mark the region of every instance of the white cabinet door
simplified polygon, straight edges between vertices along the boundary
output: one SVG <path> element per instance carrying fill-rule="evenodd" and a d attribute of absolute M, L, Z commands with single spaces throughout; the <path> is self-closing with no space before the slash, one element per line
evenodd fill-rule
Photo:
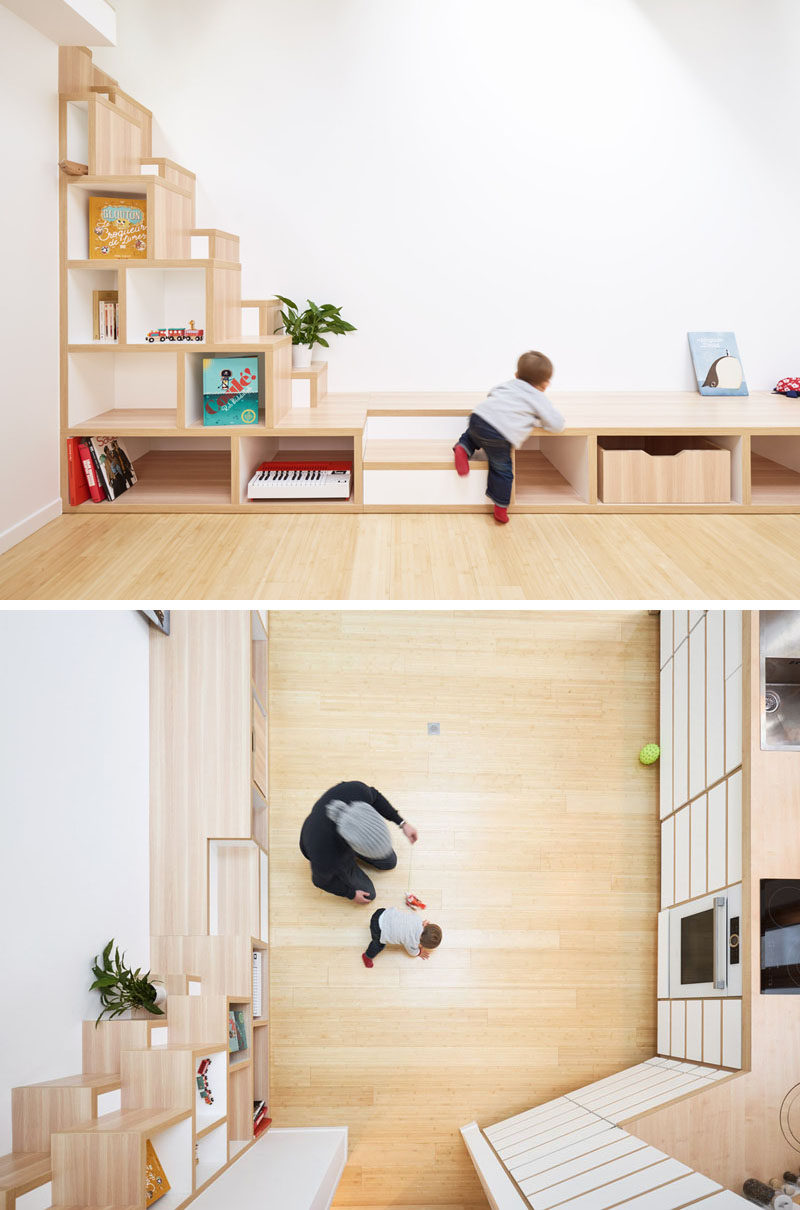
<path fill-rule="evenodd" d="M 717 999 L 703 1000 L 703 1062 L 713 1066 L 719 1066 L 721 1058 L 721 1001 Z"/>
<path fill-rule="evenodd" d="M 688 663 L 688 643 L 684 642 L 678 649 L 673 658 L 673 808 L 681 807 L 688 799 L 688 726 L 689 704 Z"/>
<path fill-rule="evenodd" d="M 670 1052 L 670 1012 L 671 1006 L 670 1001 L 665 1000 L 658 1003 L 657 1022 L 657 1054 L 665 1056 L 669 1056 Z"/>
<path fill-rule="evenodd" d="M 676 1058 L 685 1058 L 685 1030 L 686 1002 L 682 1000 L 671 1001 L 671 1037 L 670 1054 Z"/>
<path fill-rule="evenodd" d="M 660 610 L 660 667 L 663 668 L 671 657 L 673 652 L 673 611 L 667 610 Z"/>
<path fill-rule="evenodd" d="M 703 1002 L 699 1000 L 688 1000 L 686 1006 L 685 1059 L 689 1060 L 702 1061 L 702 1022 Z"/>
<path fill-rule="evenodd" d="M 726 724 L 725 747 L 725 757 L 726 773 L 731 771 L 742 763 L 742 668 L 738 667 L 726 680 L 725 697 L 726 706 L 725 710 Z"/>
<path fill-rule="evenodd" d="M 658 929 L 657 933 L 658 947 L 657 995 L 659 999 L 666 999 L 669 995 L 669 911 L 661 911 L 658 916 Z"/>
<path fill-rule="evenodd" d="M 722 1001 L 722 1066 L 736 1068 L 741 1068 L 742 1040 L 742 1001 L 732 999 Z"/>
<path fill-rule="evenodd" d="M 674 619 L 673 623 L 674 629 L 674 650 L 677 650 L 680 645 L 686 638 L 688 634 L 688 611 L 684 610 L 676 610 L 674 613 Z"/>
<path fill-rule="evenodd" d="M 708 853 L 708 881 L 707 888 L 708 894 L 726 886 L 727 845 L 726 830 L 726 783 L 722 782 L 708 791 L 707 849 Z"/>
<path fill-rule="evenodd" d="M 691 820 L 690 897 L 693 898 L 705 895 L 707 888 L 707 799 L 705 794 L 690 804 Z"/>
<path fill-rule="evenodd" d="M 729 677 L 742 663 L 742 612 L 735 610 L 725 610 L 725 677 Z"/>
<path fill-rule="evenodd" d="M 675 881 L 674 888 L 675 902 L 680 903 L 690 898 L 690 810 L 688 806 L 680 810 L 675 816 Z"/>
<path fill-rule="evenodd" d="M 727 882 L 731 884 L 739 882 L 742 877 L 742 771 L 738 771 L 728 779 L 727 814 Z"/>
<path fill-rule="evenodd" d="M 700 621 L 690 633 L 689 642 L 689 799 L 694 798 L 707 788 L 706 773 L 706 660 L 705 649 L 706 643 L 705 621 Z"/>
<path fill-rule="evenodd" d="M 706 622 L 706 785 L 714 785 L 725 773 L 725 686 L 724 663 L 724 613 L 720 609 L 707 612 Z"/>
<path fill-rule="evenodd" d="M 661 908 L 670 907 L 675 902 L 674 889 L 674 846 L 675 828 L 674 817 L 672 816 L 661 823 Z"/>
<path fill-rule="evenodd" d="M 660 671 L 660 735 L 659 739 L 661 752 L 659 763 L 660 795 L 660 818 L 672 812 L 673 800 L 672 780 L 673 766 L 673 746 L 672 739 L 673 717 L 673 666 L 671 658 Z"/>

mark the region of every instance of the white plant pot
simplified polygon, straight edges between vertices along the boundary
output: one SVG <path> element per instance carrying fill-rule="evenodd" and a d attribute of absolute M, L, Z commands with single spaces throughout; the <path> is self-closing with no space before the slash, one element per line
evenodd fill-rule
<path fill-rule="evenodd" d="M 294 369 L 306 369 L 311 366 L 312 358 L 312 347 L 307 345 L 292 345 L 292 364 Z"/>

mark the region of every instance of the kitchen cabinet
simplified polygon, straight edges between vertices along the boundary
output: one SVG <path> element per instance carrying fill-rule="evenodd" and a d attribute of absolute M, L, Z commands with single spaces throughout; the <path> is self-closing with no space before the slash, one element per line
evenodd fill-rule
<path fill-rule="evenodd" d="M 685 1049 L 685 1058 L 689 1060 L 702 1061 L 702 1029 L 703 1003 L 700 999 L 686 1002 Z"/>
<path fill-rule="evenodd" d="M 703 795 L 690 804 L 690 897 L 695 898 L 704 895 L 707 889 L 707 796 Z"/>
<path fill-rule="evenodd" d="M 660 803 L 660 814 L 662 818 L 671 812 L 673 804 L 673 790 L 672 786 L 673 766 L 673 667 L 671 657 L 660 673 L 660 743 L 661 753 L 659 761 Z"/>
<path fill-rule="evenodd" d="M 704 1000 L 703 1005 L 703 1062 L 715 1066 L 719 1066 L 721 1057 L 721 1000 Z"/>
<path fill-rule="evenodd" d="M 738 668 L 742 666 L 742 612 L 735 610 L 724 610 L 725 622 L 725 674 L 726 680 Z"/>
<path fill-rule="evenodd" d="M 658 916 L 657 927 L 657 953 L 658 957 L 657 974 L 657 995 L 659 999 L 667 999 L 669 995 L 669 911 L 661 911 Z"/>
<path fill-rule="evenodd" d="M 706 615 L 706 785 L 713 785 L 723 776 L 725 769 L 725 718 L 724 611 L 712 610 Z"/>
<path fill-rule="evenodd" d="M 704 621 L 698 623 L 691 631 L 689 637 L 688 671 L 689 681 L 689 715 L 688 724 L 689 752 L 688 797 L 693 798 L 707 788 L 706 769 L 706 626 Z"/>
<path fill-rule="evenodd" d="M 722 1028 L 722 1067 L 741 1068 L 742 1048 L 741 1044 L 742 1026 L 742 1000 L 726 1000 L 721 1004 Z"/>
<path fill-rule="evenodd" d="M 685 1058 L 685 1036 L 686 1000 L 674 1000 L 670 1002 L 671 1008 L 671 1039 L 670 1054 L 675 1058 Z"/>
<path fill-rule="evenodd" d="M 674 903 L 680 903 L 690 898 L 690 810 L 687 805 L 675 814 L 675 825 L 674 848 L 675 852 L 674 865 Z"/>
<path fill-rule="evenodd" d="M 741 666 L 726 678 L 725 691 L 725 716 L 726 720 L 725 735 L 725 771 L 730 772 L 742 763 L 742 670 Z"/>
<path fill-rule="evenodd" d="M 670 1027 L 671 1005 L 668 1000 L 658 1002 L 657 1023 L 657 1051 L 659 1055 L 670 1056 Z"/>
<path fill-rule="evenodd" d="M 711 789 L 708 793 L 707 837 L 708 865 L 707 889 L 709 893 L 717 890 L 726 885 L 727 853 L 727 801 L 726 785 L 723 781 Z"/>
<path fill-rule="evenodd" d="M 688 746 L 689 684 L 688 643 L 684 642 L 673 655 L 673 790 L 672 801 L 673 809 L 682 806 L 688 799 Z"/>
<path fill-rule="evenodd" d="M 742 777 L 741 769 L 729 778 L 727 784 L 727 881 L 730 884 L 738 882 L 742 879 Z"/>
<path fill-rule="evenodd" d="M 667 610 L 660 610 L 660 667 L 663 669 L 672 656 L 674 648 L 673 645 L 673 611 Z"/>
<path fill-rule="evenodd" d="M 661 908 L 670 907 L 675 902 L 674 887 L 674 855 L 675 833 L 675 817 L 671 816 L 662 822 L 661 829 Z"/>

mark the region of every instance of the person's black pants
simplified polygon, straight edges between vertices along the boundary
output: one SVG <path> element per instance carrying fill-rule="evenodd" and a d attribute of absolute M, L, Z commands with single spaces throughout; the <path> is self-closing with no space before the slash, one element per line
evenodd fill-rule
<path fill-rule="evenodd" d="M 489 464 L 486 495 L 498 506 L 505 507 L 509 505 L 514 476 L 512 467 L 511 444 L 490 424 L 479 415 L 471 414 L 468 427 L 458 441 L 471 459 L 478 448 L 483 448 Z"/>
<path fill-rule="evenodd" d="M 383 913 L 384 909 L 378 909 L 372 916 L 370 922 L 370 930 L 372 939 L 366 951 L 366 956 L 373 960 L 386 946 L 381 942 L 380 919 Z"/>
<path fill-rule="evenodd" d="M 371 900 L 376 897 L 376 890 L 372 881 L 358 862 L 368 865 L 378 870 L 390 870 L 395 868 L 397 864 L 397 855 L 393 850 L 388 857 L 381 859 L 368 859 L 353 852 L 350 868 L 344 875 L 347 882 L 357 890 L 365 890 Z"/>

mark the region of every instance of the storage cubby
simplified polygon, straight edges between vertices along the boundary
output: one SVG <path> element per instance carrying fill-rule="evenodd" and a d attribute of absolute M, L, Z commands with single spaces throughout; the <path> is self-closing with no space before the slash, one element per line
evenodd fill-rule
<path fill-rule="evenodd" d="M 214 1051 L 204 1055 L 196 1055 L 194 1060 L 195 1072 L 195 1134 L 200 1136 L 220 1122 L 224 1122 L 227 1112 L 227 1065 L 224 1051 Z M 204 1100 L 200 1091 L 197 1072 L 199 1067 L 208 1062 L 204 1075 L 213 1103 L 209 1106 Z"/>
<path fill-rule="evenodd" d="M 128 344 L 143 344 L 150 331 L 164 328 L 185 329 L 193 321 L 197 330 L 206 330 L 206 271 L 200 268 L 159 268 L 141 267 L 134 264 L 126 275 L 126 325 L 125 338 Z M 197 342 L 185 342 L 191 346 Z"/>
<path fill-rule="evenodd" d="M 230 1066 L 229 1075 L 228 1100 L 229 1113 L 228 1118 L 228 1138 L 232 1146 L 239 1142 L 246 1143 L 253 1139 L 253 1091 L 252 1066 L 249 1062 L 245 1065 Z"/>
<path fill-rule="evenodd" d="M 228 1057 L 229 1071 L 246 1064 L 250 1064 L 252 1057 L 252 1037 L 253 1031 L 251 1005 L 249 1001 L 242 1001 L 230 1000 L 229 1012 L 242 1013 L 244 1017 L 245 1037 L 246 1046 L 242 1046 L 240 1041 L 236 1050 L 229 1050 Z"/>
<path fill-rule="evenodd" d="M 203 360 L 212 357 L 256 357 L 258 361 L 258 418 L 257 425 L 240 425 L 228 426 L 238 433 L 250 432 L 255 426 L 263 429 L 265 422 L 266 374 L 266 358 L 263 352 L 242 350 L 238 347 L 228 352 L 220 346 L 215 346 L 199 352 L 188 346 L 185 359 L 185 427 L 197 427 L 213 433 L 214 428 L 227 426 L 203 426 Z"/>
<path fill-rule="evenodd" d="M 601 504 L 726 504 L 734 498 L 734 486 L 737 481 L 741 494 L 741 439 L 720 437 L 642 436 L 602 436 L 598 436 L 598 499 Z"/>
<path fill-rule="evenodd" d="M 351 436 L 291 437 L 244 435 L 240 442 L 239 475 L 239 502 L 255 510 L 267 510 L 293 503 L 305 504 L 307 508 L 319 503 L 327 511 L 351 505 L 354 499 L 355 483 L 354 442 Z M 267 461 L 289 462 L 300 461 L 349 461 L 353 468 L 349 498 L 320 498 L 306 497 L 299 495 L 274 499 L 248 499 L 247 492 L 249 482 L 261 463 Z"/>
<path fill-rule="evenodd" d="M 192 1127 L 191 1118 L 186 1118 L 164 1129 L 150 1135 L 150 1140 L 166 1177 L 170 1184 L 170 1190 L 159 1199 L 158 1204 L 163 1210 L 173 1210 L 184 1202 L 192 1194 L 194 1186 L 193 1182 Z"/>
<path fill-rule="evenodd" d="M 751 496 L 753 504 L 800 507 L 800 435 L 755 436 L 751 437 Z"/>
<path fill-rule="evenodd" d="M 263 1100 L 269 1105 L 269 1026 L 265 1020 L 262 1024 L 254 1026 L 253 1035 L 253 1100 Z"/>
<path fill-rule="evenodd" d="M 106 187 L 104 184 L 88 183 L 86 178 L 70 178 L 67 187 L 67 260 L 72 261 L 89 261 L 89 197 L 126 198 L 147 200 L 146 188 L 120 189 Z M 147 219 L 148 239 L 148 256 L 153 256 L 153 216 L 148 209 Z M 107 262 L 98 259 L 98 263 L 111 263 L 117 258 L 110 258 Z"/>
<path fill-rule="evenodd" d="M 66 158 L 70 161 L 88 166 L 89 160 L 89 101 L 68 101 L 65 107 Z"/>
<path fill-rule="evenodd" d="M 69 421 L 71 427 L 81 426 L 84 431 L 95 433 L 104 431 L 115 435 L 115 426 L 140 426 L 144 428 L 174 428 L 177 423 L 177 353 L 166 352 L 156 355 L 143 351 L 137 352 L 98 347 L 97 351 L 71 352 L 68 358 Z"/>
<path fill-rule="evenodd" d="M 95 339 L 95 311 L 94 293 L 98 291 L 119 291 L 119 274 L 112 264 L 95 268 L 70 268 L 67 273 L 68 338 L 69 345 L 105 344 L 114 342 L 101 342 Z"/>
<path fill-rule="evenodd" d="M 195 1162 L 195 1189 L 198 1190 L 205 1184 L 214 1177 L 227 1161 L 228 1157 L 227 1140 L 227 1127 L 224 1122 L 196 1141 Z"/>
<path fill-rule="evenodd" d="M 252 1017 L 254 1030 L 262 1026 L 269 1019 L 269 954 L 267 941 L 253 938 L 251 942 L 253 958 L 258 957 L 260 965 L 261 981 L 261 988 L 260 1005 L 257 1004 L 255 993 L 255 960 L 253 976 Z"/>
<path fill-rule="evenodd" d="M 254 784 L 251 790 L 252 814 L 252 834 L 257 843 L 267 851 L 269 846 L 269 809 L 267 800 Z"/>
<path fill-rule="evenodd" d="M 200 442 L 187 438 L 127 436 L 123 434 L 122 439 L 136 471 L 138 481 L 115 500 L 96 504 L 87 499 L 80 507 L 82 512 L 97 509 L 138 510 L 178 509 L 211 511 L 228 508 L 231 498 L 231 456 L 229 440 L 224 438 Z M 119 424 L 118 414 L 104 426 L 110 436 L 117 436 L 115 429 Z M 101 429 L 98 424 L 88 429 L 96 436 Z"/>
<path fill-rule="evenodd" d="M 589 502 L 589 443 L 586 437 L 536 435 L 528 439 L 515 454 L 515 501 L 517 505 L 584 504 Z"/>

